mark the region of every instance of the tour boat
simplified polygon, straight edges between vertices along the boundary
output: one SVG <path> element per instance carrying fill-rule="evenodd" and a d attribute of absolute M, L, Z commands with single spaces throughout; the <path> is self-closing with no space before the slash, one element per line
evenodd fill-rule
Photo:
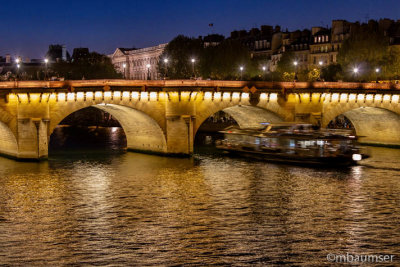
<path fill-rule="evenodd" d="M 236 126 L 231 126 L 222 131 L 225 139 L 216 141 L 216 147 L 221 150 L 242 156 L 248 156 L 269 161 L 303 165 L 344 166 L 354 165 L 359 161 L 368 157 L 368 153 L 363 153 L 357 144 L 357 138 L 350 130 L 316 129 L 312 124 L 298 123 L 280 123 L 274 124 L 264 123 L 258 128 L 239 128 Z"/>

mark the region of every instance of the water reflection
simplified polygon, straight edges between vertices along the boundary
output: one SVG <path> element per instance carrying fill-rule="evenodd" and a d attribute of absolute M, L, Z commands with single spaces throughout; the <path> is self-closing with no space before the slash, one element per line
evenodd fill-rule
<path fill-rule="evenodd" d="M 168 265 L 181 264 L 208 265 L 213 264 L 262 265 L 282 264 L 293 265 L 306 264 L 317 265 L 326 264 L 326 253 L 364 253 L 399 254 L 400 229 L 398 224 L 400 185 L 399 172 L 395 170 L 399 162 L 400 150 L 373 148 L 373 157 L 366 162 L 366 166 L 358 166 L 344 170 L 304 168 L 217 156 L 209 153 L 198 153 L 192 159 L 170 158 L 134 153 L 112 153 L 99 150 L 62 151 L 53 155 L 48 162 L 34 163 L 22 163 L 0 158 L 0 264 L 11 265 Z M 386 166 L 380 168 L 382 161 Z"/>

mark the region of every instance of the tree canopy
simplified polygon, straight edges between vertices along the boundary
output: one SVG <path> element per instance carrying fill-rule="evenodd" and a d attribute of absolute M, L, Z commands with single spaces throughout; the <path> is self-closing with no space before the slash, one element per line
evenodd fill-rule
<path fill-rule="evenodd" d="M 376 79 L 378 75 L 389 79 L 394 77 L 396 75 L 394 66 L 393 65 L 396 60 L 391 53 L 388 37 L 381 31 L 380 31 L 377 22 L 371 21 L 370 23 L 361 25 L 353 31 L 349 38 L 345 40 L 340 50 L 339 51 L 337 59 L 342 69 L 343 78 L 347 80 L 361 80 L 370 81 Z M 381 71 L 377 74 L 375 70 L 378 68 Z M 357 73 L 353 70 L 357 68 Z"/>
<path fill-rule="evenodd" d="M 248 78 L 254 75 L 255 69 L 255 61 L 252 60 L 249 50 L 242 44 L 238 41 L 228 39 L 224 40 L 221 36 L 205 36 L 204 40 L 218 43 L 217 45 L 213 44 L 205 47 L 202 39 L 198 38 L 191 38 L 181 35 L 179 35 L 168 44 L 161 56 L 158 66 L 160 73 L 172 79 L 186 79 L 195 76 L 205 79 L 239 79 L 241 75 L 240 66 L 243 66 L 242 76 Z M 164 59 L 168 59 L 168 63 L 164 63 Z M 196 60 L 193 64 L 191 61 L 192 58 Z"/>
<path fill-rule="evenodd" d="M 64 77 L 66 79 L 105 79 L 120 78 L 123 76 L 116 71 L 112 63 L 110 58 L 104 55 L 100 54 L 96 52 L 91 52 L 87 54 L 83 53 L 72 62 L 60 62 L 52 63 L 49 67 L 49 71 L 50 75 L 54 74 L 60 77 Z"/>

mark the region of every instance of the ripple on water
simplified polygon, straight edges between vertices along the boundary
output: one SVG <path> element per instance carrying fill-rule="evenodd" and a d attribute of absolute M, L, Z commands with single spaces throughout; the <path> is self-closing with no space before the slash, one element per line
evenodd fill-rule
<path fill-rule="evenodd" d="M 215 264 L 226 265 L 269 265 L 273 264 L 302 265 L 306 264 L 317 265 L 325 264 L 327 253 L 400 254 L 400 181 L 398 168 L 400 150 L 373 148 L 373 157 L 361 165 L 345 170 L 304 168 L 204 154 L 197 154 L 193 159 L 169 158 L 132 153 L 87 154 L 80 158 L 79 153 L 54 156 L 48 162 L 34 163 L 22 163 L 0 158 L 0 265 L 171 265 L 182 264 L 205 265 Z"/>

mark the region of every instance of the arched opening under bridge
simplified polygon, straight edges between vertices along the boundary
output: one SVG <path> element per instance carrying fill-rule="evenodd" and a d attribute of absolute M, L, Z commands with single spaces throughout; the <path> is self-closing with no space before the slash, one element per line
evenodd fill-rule
<path fill-rule="evenodd" d="M 213 114 L 204 120 L 195 134 L 195 141 L 194 143 L 196 147 L 203 146 L 214 146 L 215 141 L 222 138 L 224 134 L 218 133 L 229 126 L 235 125 L 241 128 L 251 128 L 260 127 L 261 123 L 276 123 L 285 121 L 275 113 L 269 110 L 258 107 L 243 105 L 236 105 L 236 106 L 225 108 Z"/>
<path fill-rule="evenodd" d="M 95 147 L 98 149 L 114 150 L 119 151 L 127 149 L 140 151 L 157 152 L 162 153 L 166 151 L 166 142 L 164 133 L 156 121 L 148 115 L 141 111 L 126 106 L 110 104 L 98 104 L 71 112 L 51 131 L 50 142 L 50 151 L 54 148 L 61 150 L 65 148 L 79 149 L 87 147 L 87 143 L 89 143 L 89 149 Z M 75 128 L 67 127 L 64 125 L 73 125 Z"/>
<path fill-rule="evenodd" d="M 349 110 L 341 114 L 330 121 L 327 127 L 330 128 L 352 129 L 359 137 L 360 143 L 366 144 L 377 145 L 400 146 L 400 115 L 387 109 L 371 107 L 362 107 Z"/>

